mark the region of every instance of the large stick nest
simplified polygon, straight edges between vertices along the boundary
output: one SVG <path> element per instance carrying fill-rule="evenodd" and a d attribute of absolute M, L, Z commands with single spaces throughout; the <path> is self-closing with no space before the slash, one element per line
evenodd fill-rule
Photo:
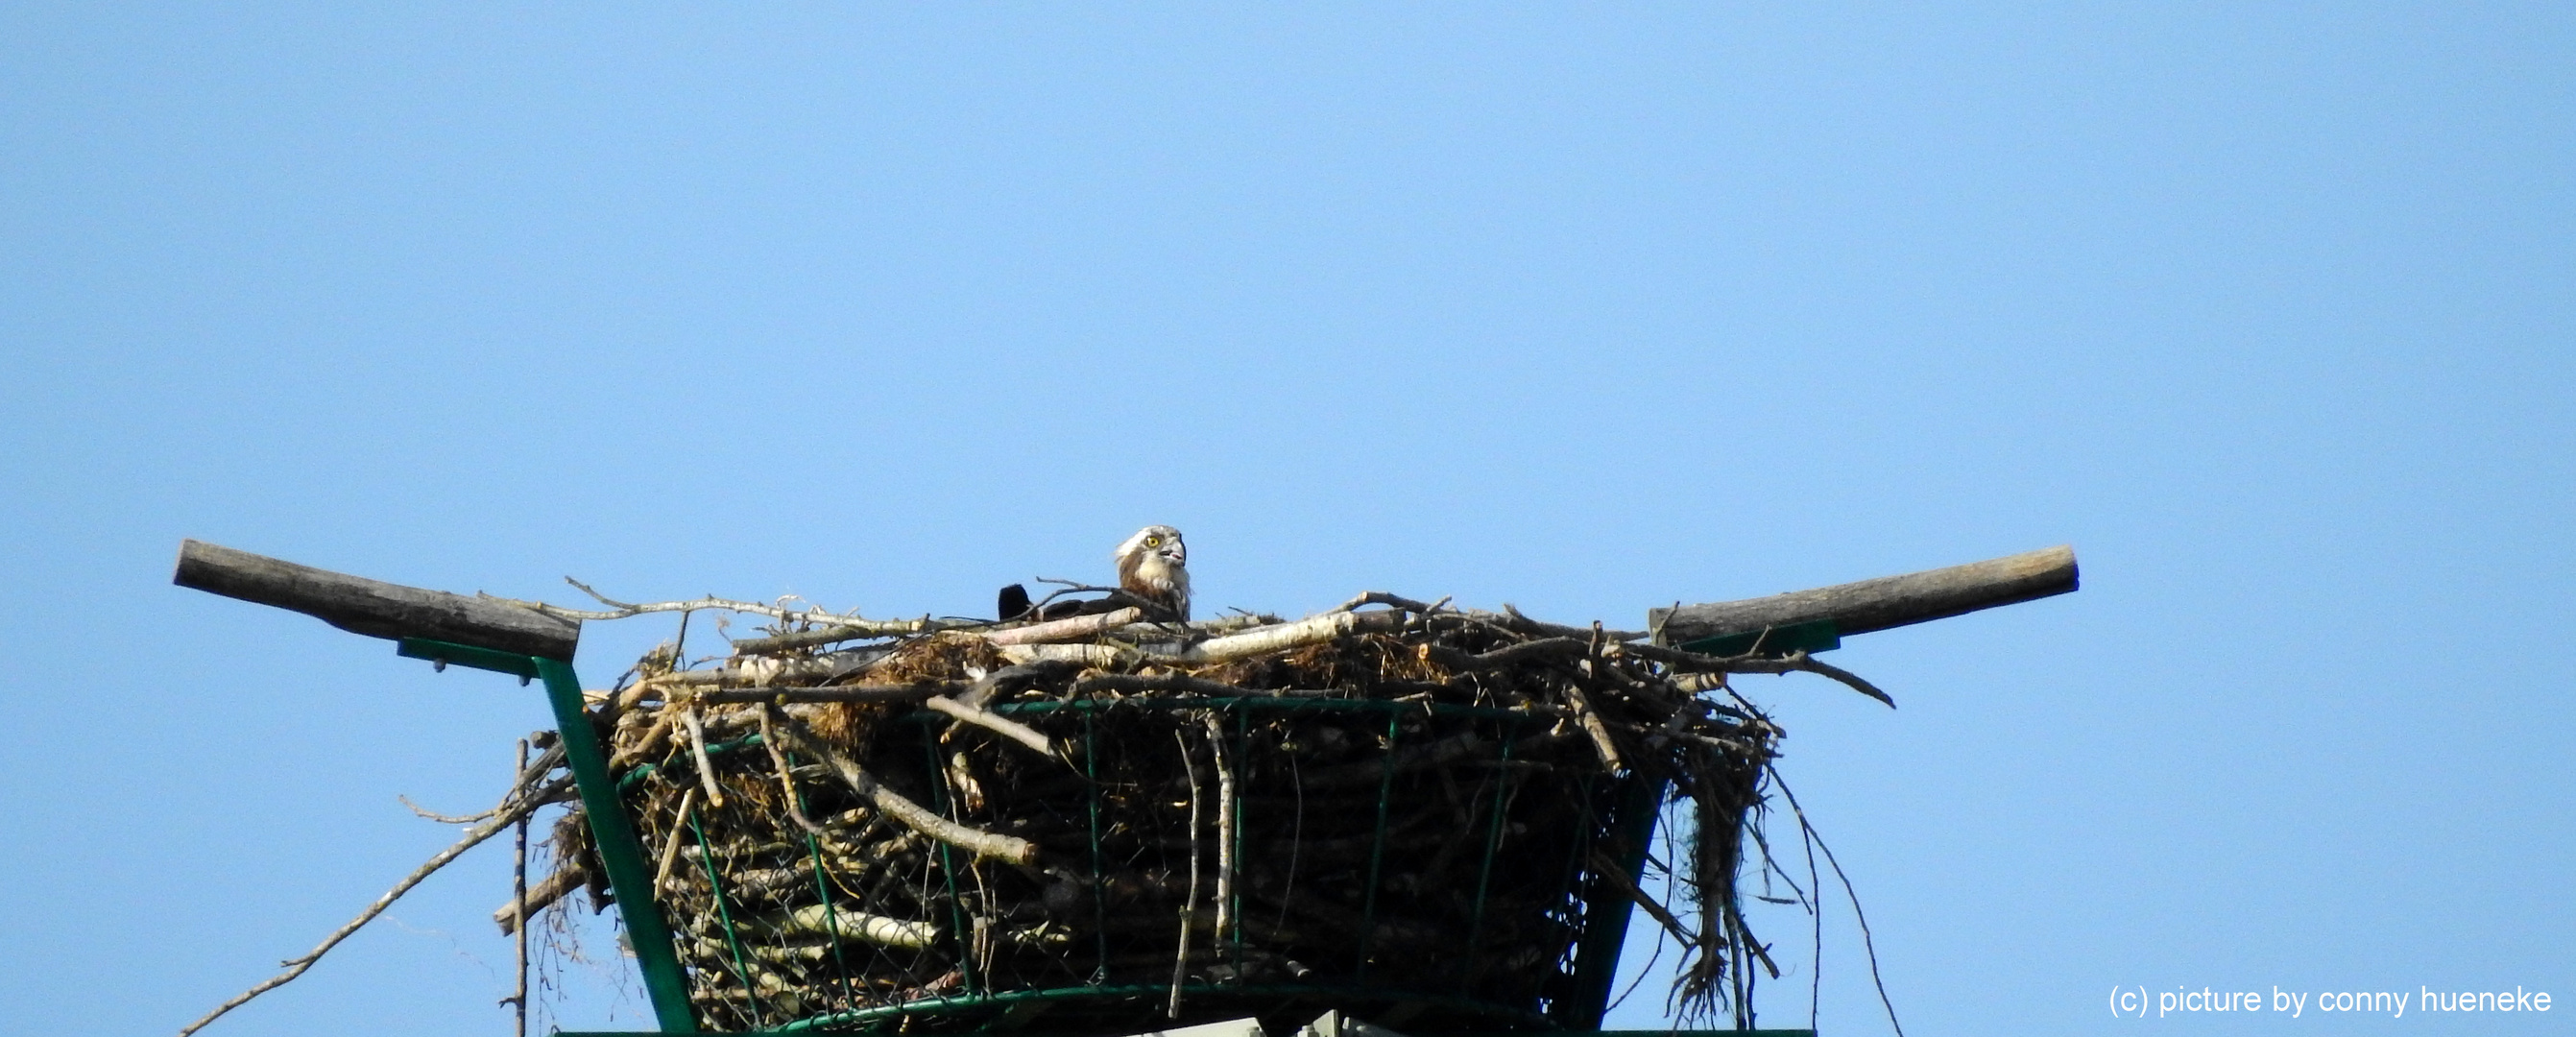
<path fill-rule="evenodd" d="M 1000 1024 L 1057 1033 L 1132 1032 L 1194 1019 L 1357 1009 L 1428 1031 L 1545 1026 L 1566 1011 L 1586 952 L 1583 935 L 1638 904 L 1688 950 L 1674 987 L 1683 1014 L 1705 1016 L 1744 994 L 1744 970 L 1770 965 L 1737 908 L 1736 876 L 1748 818 L 1757 818 L 1780 729 L 1725 686 L 1724 673 L 1827 668 L 1803 659 L 1716 659 L 1635 643 L 1638 636 L 1374 596 L 1295 624 L 1251 616 L 1189 625 L 1134 622 L 1133 614 L 935 631 L 840 648 L 791 621 L 714 668 L 678 669 L 670 647 L 649 656 L 596 708 L 704 1026 L 741 1031 L 821 1018 L 852 1029 L 952 1030 Z M 1652 855 L 1617 803 L 1687 801 L 1693 824 Z M 559 827 L 559 859 L 596 877 L 583 824 Z M 1077 989 L 1097 996 L 996 1001 L 979 995 Z M 1640 882 L 1641 862 L 1670 881 Z"/>

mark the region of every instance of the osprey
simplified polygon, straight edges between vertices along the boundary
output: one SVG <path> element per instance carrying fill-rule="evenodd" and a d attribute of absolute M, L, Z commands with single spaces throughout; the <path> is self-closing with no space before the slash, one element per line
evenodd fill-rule
<path fill-rule="evenodd" d="M 1055 602 L 1040 609 L 1033 618 L 1050 619 L 1112 611 L 1119 608 L 1142 607 L 1155 620 L 1187 622 L 1190 615 L 1190 585 L 1186 567 L 1186 548 L 1180 531 L 1168 526 L 1153 524 L 1126 539 L 1113 553 L 1119 579 L 1118 589 L 1103 599 Z M 1031 601 L 1023 585 L 1013 584 L 1002 589 L 997 601 L 999 618 L 1006 621 L 1030 614 Z"/>
<path fill-rule="evenodd" d="M 1180 531 L 1168 526 L 1154 525 L 1142 529 L 1122 543 L 1113 555 L 1122 591 L 1168 613 L 1171 619 L 1185 623 L 1190 617 L 1190 583 L 1186 568 L 1186 550 Z"/>

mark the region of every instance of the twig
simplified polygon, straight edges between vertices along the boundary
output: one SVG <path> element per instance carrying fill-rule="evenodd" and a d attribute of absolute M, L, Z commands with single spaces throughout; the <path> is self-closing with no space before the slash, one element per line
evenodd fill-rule
<path fill-rule="evenodd" d="M 497 834 L 548 801 L 551 796 L 571 787 L 572 779 L 568 774 L 539 790 L 537 795 L 521 797 L 490 819 L 468 830 L 458 842 L 436 855 L 404 878 L 356 917 L 329 935 L 309 953 L 280 963 L 286 970 L 244 991 L 178 1031 L 177 1037 L 186 1037 L 260 995 L 296 979 L 333 948 L 390 907 L 395 900 L 467 850 Z"/>
<path fill-rule="evenodd" d="M 1431 645 L 1431 654 L 1436 661 L 1453 670 L 1488 670 L 1506 668 L 1531 659 L 1580 654 L 1587 650 L 1588 639 L 1577 637 L 1552 637 L 1517 643 L 1482 653 L 1471 655 L 1453 648 Z"/>
<path fill-rule="evenodd" d="M 1821 986 L 1821 942 L 1822 918 L 1821 887 L 1815 864 L 1815 847 L 1814 834 L 1801 814 L 1801 831 L 1807 868 L 1811 874 L 1808 889 L 1812 890 L 1810 906 L 1813 945 L 1811 963 L 1810 1031 L 1815 1030 L 1818 1021 Z"/>
<path fill-rule="evenodd" d="M 1564 681 L 1564 696 L 1577 712 L 1579 722 L 1593 743 L 1606 771 L 1615 774 L 1627 770 L 1616 742 L 1577 678 Z M 1602 633 L 1596 624 L 1588 644 L 1578 645 L 1591 657 L 1597 657 Z M 1523 649 L 1572 640 L 1565 637 L 1531 642 L 1514 648 Z M 1591 665 L 1593 658 L 1586 658 L 1587 668 L 1598 669 Z M 1498 651 L 1487 656 L 1503 654 Z"/>
<path fill-rule="evenodd" d="M 1744 655 L 1720 657 L 1643 644 L 1627 643 L 1616 646 L 1614 653 L 1629 655 L 1659 663 L 1676 672 L 1778 674 L 1793 672 L 1809 672 L 1831 678 L 1893 708 L 1895 704 L 1887 693 L 1849 671 L 1815 660 L 1802 650 L 1774 659 Z"/>
<path fill-rule="evenodd" d="M 1102 691 L 1135 692 L 1164 691 L 1228 697 L 1269 695 L 1279 693 L 1245 688 L 1217 681 L 1174 673 L 1148 675 L 1097 674 L 1079 679 L 1073 686 L 1073 693 L 1078 695 Z"/>
<path fill-rule="evenodd" d="M 1236 781 L 1227 750 L 1221 720 L 1212 712 L 1201 717 L 1208 731 L 1218 778 L 1218 883 L 1216 891 L 1216 914 L 1212 947 L 1221 945 L 1232 920 L 1232 905 L 1235 867 L 1234 850 L 1237 823 L 1236 798 Z"/>
<path fill-rule="evenodd" d="M 468 824 L 488 819 L 499 811 L 499 807 L 474 814 L 453 816 L 436 813 L 420 806 L 412 801 L 405 795 L 398 794 L 397 799 L 419 817 L 446 824 Z"/>
<path fill-rule="evenodd" d="M 658 756 L 662 745 L 677 722 L 678 710 L 664 709 L 659 711 L 643 734 L 616 748 L 610 760 L 611 772 L 621 772 L 630 766 L 645 759 Z M 621 713 L 628 703 L 617 707 Z"/>
<path fill-rule="evenodd" d="M 513 871 L 513 891 L 516 980 L 514 993 L 503 1001 L 514 1006 L 516 1037 L 526 1037 L 528 1012 L 528 945 L 526 921 L 528 913 L 527 859 L 529 826 L 527 817 L 523 814 L 515 825 L 515 841 Z M 529 742 L 522 738 L 517 745 L 517 769 L 524 771 L 528 762 Z"/>
<path fill-rule="evenodd" d="M 547 747 L 533 763 L 523 762 L 510 787 L 513 795 L 523 792 L 549 772 L 562 764 L 564 758 L 562 745 L 556 744 Z M 497 806 L 493 809 L 469 815 L 453 816 L 440 814 L 426 809 L 411 801 L 405 796 L 397 795 L 398 799 L 418 816 L 441 823 L 467 824 L 485 820 L 495 815 L 503 807 Z"/>
<path fill-rule="evenodd" d="M 1584 638 L 1590 635 L 1590 629 L 1549 623 L 1529 618 L 1507 603 L 1500 614 L 1470 611 L 1468 615 L 1494 622 L 1516 632 L 1535 637 L 1569 637 Z M 1631 642 L 1646 637 L 1645 632 L 1629 631 L 1607 631 L 1610 641 Z"/>
<path fill-rule="evenodd" d="M 1187 894 L 1180 911 L 1179 944 L 1175 957 L 1167 1011 L 1169 1017 L 1176 1019 L 1180 1016 L 1182 989 L 1186 976 L 1190 940 L 1199 890 L 1201 865 L 1201 804 L 1200 783 L 1190 749 L 1179 730 L 1173 733 L 1188 780 L 1190 796 L 1189 828 L 1190 872 Z"/>
<path fill-rule="evenodd" d="M 828 834 L 824 828 L 807 817 L 802 808 L 794 781 L 792 767 L 780 747 L 772 725 L 772 714 L 777 712 L 777 706 L 764 704 L 759 711 L 759 720 L 763 743 L 773 763 L 781 786 L 784 805 L 789 817 L 801 828 L 814 835 Z"/>
<path fill-rule="evenodd" d="M 1835 666 L 1812 659 L 1802 650 L 1791 654 L 1782 661 L 1792 669 L 1815 673 L 1838 681 L 1895 709 L 1892 697 L 1861 677 Z"/>
<path fill-rule="evenodd" d="M 915 634 L 988 625 L 982 621 L 921 618 L 913 620 L 871 620 L 855 615 L 836 614 L 820 609 L 789 609 L 772 605 L 707 596 L 695 600 L 648 603 L 627 603 L 608 598 L 586 584 L 567 575 L 567 583 L 612 609 L 606 611 L 570 609 L 545 603 L 483 595 L 485 599 L 513 605 L 555 617 L 587 621 L 612 620 L 655 613 L 719 610 L 759 615 L 788 622 L 809 623 L 869 632 L 866 636 L 889 636 Z"/>
<path fill-rule="evenodd" d="M 851 685 L 828 687 L 761 686 L 699 691 L 690 696 L 693 701 L 708 704 L 774 703 L 835 703 L 916 702 L 938 695 L 970 689 L 972 685 L 960 681 Z"/>
<path fill-rule="evenodd" d="M 1864 948 L 1869 959 L 1872 978 L 1896 1034 L 1902 1037 L 1903 1031 L 1884 986 L 1874 949 L 1872 935 L 1854 888 L 1829 847 L 1815 830 L 1792 792 L 1774 766 L 1765 766 L 1790 805 L 1804 832 L 1824 854 L 1828 863 L 1845 889 L 1864 939 Z"/>
<path fill-rule="evenodd" d="M 674 870 L 698 790 L 692 787 L 685 789 L 676 811 L 673 824 L 661 853 L 653 886 L 657 899 L 668 882 Z"/>
<path fill-rule="evenodd" d="M 695 610 L 683 610 L 672 647 L 672 664 L 674 668 L 682 668 L 688 665 L 685 650 L 685 642 L 690 620 Z"/>
<path fill-rule="evenodd" d="M 855 792 L 889 816 L 931 838 L 982 856 L 991 857 L 1023 865 L 1035 864 L 1037 857 L 1036 844 L 1017 837 L 985 832 L 944 818 L 882 785 L 857 764 L 817 736 L 792 716 L 782 716 L 775 730 L 797 745 L 801 751 L 825 761 Z"/>
<path fill-rule="evenodd" d="M 1328 611 L 1332 613 L 1350 612 L 1369 604 L 1387 605 L 1394 608 L 1419 614 L 1431 611 L 1438 606 L 1427 606 L 1420 602 L 1384 592 L 1371 591 L 1362 593 Z"/>
<path fill-rule="evenodd" d="M 702 723 L 694 705 L 682 708 L 681 718 L 689 735 L 690 749 L 706 794 L 707 801 L 712 807 L 722 808 L 725 802 L 721 789 L 714 776 L 714 769 L 705 747 L 706 740 Z"/>
<path fill-rule="evenodd" d="M 1591 856 L 1594 874 L 1609 879 L 1618 891 L 1649 913 L 1669 934 L 1686 948 L 1698 947 L 1699 939 L 1662 905 L 1647 894 L 1613 861 L 1605 854 L 1597 850 Z"/>

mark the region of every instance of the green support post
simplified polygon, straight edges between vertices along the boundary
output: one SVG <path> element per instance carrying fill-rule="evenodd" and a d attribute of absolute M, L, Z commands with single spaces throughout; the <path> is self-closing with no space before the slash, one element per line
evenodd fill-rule
<path fill-rule="evenodd" d="M 1595 1031 L 1607 1010 L 1633 906 L 1628 896 L 1606 879 L 1596 878 L 1585 899 L 1582 932 L 1577 952 L 1574 998 L 1555 1016 L 1567 1030 Z M 1640 876 L 1660 814 L 1667 780 L 1661 776 L 1632 772 L 1621 781 L 1622 791 L 1607 824 L 1617 856 L 1616 865 L 1633 880 Z"/>
<path fill-rule="evenodd" d="M 596 733 L 583 706 L 580 685 L 569 662 L 534 657 L 539 678 L 543 681 L 593 834 L 596 851 L 621 910 L 662 1033 L 694 1034 L 697 1028 L 684 977 L 674 950 L 673 939 L 661 914 L 639 840 L 623 808 Z"/>
<path fill-rule="evenodd" d="M 397 645 L 399 656 L 428 660 L 439 666 L 458 665 L 542 681 L 594 840 L 594 848 L 619 907 L 662 1034 L 698 1033 L 684 975 L 679 965 L 670 932 L 657 904 L 639 838 L 624 810 L 600 742 L 584 707 L 579 679 L 567 661 L 419 638 L 402 638 Z"/>

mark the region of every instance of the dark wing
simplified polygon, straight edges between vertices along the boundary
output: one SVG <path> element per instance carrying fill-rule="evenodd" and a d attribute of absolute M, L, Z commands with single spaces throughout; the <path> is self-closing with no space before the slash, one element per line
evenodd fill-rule
<path fill-rule="evenodd" d="M 1020 617 L 1030 610 L 1031 600 L 1024 586 L 1015 583 L 1002 588 L 998 594 L 997 605 L 998 620 L 1009 621 Z"/>

